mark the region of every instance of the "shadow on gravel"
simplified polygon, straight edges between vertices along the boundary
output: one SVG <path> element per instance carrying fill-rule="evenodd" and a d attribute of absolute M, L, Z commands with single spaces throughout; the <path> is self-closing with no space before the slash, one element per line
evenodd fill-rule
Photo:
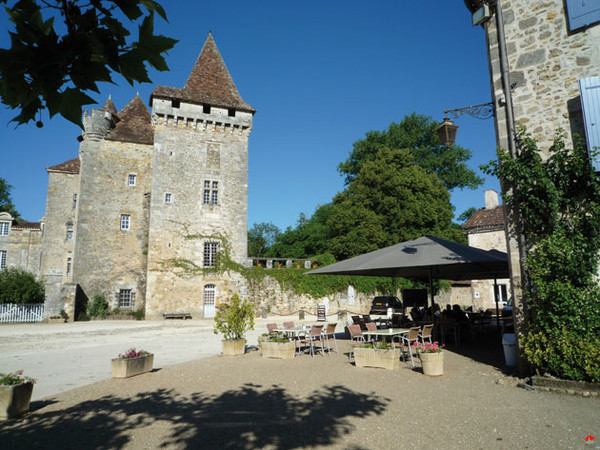
<path fill-rule="evenodd" d="M 29 411 L 32 412 L 36 411 L 50 405 L 54 404 L 58 402 L 59 401 L 51 399 L 48 399 L 44 400 L 32 401 L 30 404 Z"/>
<path fill-rule="evenodd" d="M 490 330 L 486 332 L 463 336 L 458 346 L 451 342 L 446 344 L 448 349 L 453 352 L 469 358 L 475 361 L 495 367 L 507 375 L 512 375 L 515 368 L 507 367 L 505 363 L 504 352 L 502 344 L 501 336 L 497 330 Z"/>
<path fill-rule="evenodd" d="M 355 428 L 348 419 L 383 414 L 390 400 L 375 395 L 358 393 L 341 386 L 331 386 L 316 390 L 307 398 L 295 398 L 278 385 L 263 387 L 259 385 L 247 384 L 238 389 L 227 391 L 217 395 L 207 395 L 200 392 L 186 396 L 164 389 L 125 398 L 112 395 L 84 402 L 62 410 L 37 413 L 21 420 L 0 424 L 0 440 L 3 448 L 20 449 L 77 448 L 118 449 L 130 444 L 169 447 L 194 449 L 203 448 L 257 449 L 266 447 L 278 449 L 292 449 L 334 444 L 337 439 L 351 432 Z M 137 428 L 148 428 L 147 436 L 137 435 L 133 442 L 131 432 Z M 157 421 L 161 421 L 160 426 L 152 427 Z"/>

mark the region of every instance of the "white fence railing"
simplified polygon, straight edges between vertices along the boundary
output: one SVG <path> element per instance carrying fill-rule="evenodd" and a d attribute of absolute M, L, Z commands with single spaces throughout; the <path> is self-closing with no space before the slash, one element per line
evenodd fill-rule
<path fill-rule="evenodd" d="M 44 303 L 38 304 L 0 304 L 0 323 L 13 323 L 36 322 L 42 322 L 44 315 Z"/>

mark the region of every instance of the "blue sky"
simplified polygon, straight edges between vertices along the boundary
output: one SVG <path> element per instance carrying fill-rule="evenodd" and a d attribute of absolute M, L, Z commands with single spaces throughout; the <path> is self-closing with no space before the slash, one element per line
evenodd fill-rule
<path fill-rule="evenodd" d="M 344 186 L 336 166 L 347 158 L 354 142 L 364 137 L 368 130 L 382 130 L 414 111 L 439 120 L 443 119 L 443 110 L 487 102 L 491 99 L 485 37 L 482 28 L 471 26 L 470 15 L 462 1 L 432 0 L 410 1 L 316 1 L 294 2 L 263 0 L 250 1 L 162 1 L 170 22 L 156 21 L 159 31 L 180 41 L 167 57 L 171 72 L 151 72 L 152 84 L 129 86 L 121 77 L 114 77 L 119 86 L 108 84 L 101 85 L 101 93 L 92 95 L 101 104 L 111 95 L 119 110 L 138 92 L 146 102 L 156 84 L 182 88 L 210 30 L 244 100 L 257 110 L 249 145 L 249 194 L 248 223 L 272 222 L 282 229 L 295 224 L 301 211 L 310 216 L 318 205 L 329 202 Z M 46 167 L 77 157 L 80 129 L 59 117 L 50 120 L 44 116 L 45 127 L 38 129 L 32 124 L 16 128 L 8 122 L 16 113 L 0 106 L 0 175 L 13 186 L 12 199 L 25 220 L 37 221 L 44 215 L 47 184 Z M 493 120 L 478 120 L 464 114 L 457 121 L 459 128 L 457 143 L 474 153 L 469 165 L 481 175 L 479 165 L 495 158 L 495 137 Z M 480 190 L 456 190 L 451 196 L 458 215 L 470 206 L 483 207 L 483 189 L 499 189 L 498 180 L 488 177 Z M 0 47 L 8 47 L 7 20 L 3 13 L 0 17 Z"/>

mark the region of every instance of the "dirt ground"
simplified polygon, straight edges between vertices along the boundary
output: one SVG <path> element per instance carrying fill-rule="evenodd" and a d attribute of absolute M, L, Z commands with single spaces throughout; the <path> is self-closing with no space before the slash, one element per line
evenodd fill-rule
<path fill-rule="evenodd" d="M 30 414 L 24 418 L 0 424 L 0 447 L 8 449 L 52 449 L 56 448 L 91 449 L 300 449 L 304 448 L 365 449 L 441 448 L 456 449 L 535 449 L 600 448 L 600 399 L 550 393 L 531 392 L 515 387 L 520 380 L 504 370 L 501 347 L 490 348 L 489 339 L 479 338 L 473 342 L 445 350 L 445 374 L 440 377 L 429 377 L 405 363 L 396 371 L 356 367 L 347 360 L 348 341 L 338 340 L 340 353 L 312 358 L 308 354 L 287 361 L 262 359 L 257 349 L 238 357 L 213 356 L 178 364 L 156 367 L 153 372 L 127 379 L 108 379 L 32 402 Z M 593 435 L 599 444 L 585 444 L 585 437 Z"/>

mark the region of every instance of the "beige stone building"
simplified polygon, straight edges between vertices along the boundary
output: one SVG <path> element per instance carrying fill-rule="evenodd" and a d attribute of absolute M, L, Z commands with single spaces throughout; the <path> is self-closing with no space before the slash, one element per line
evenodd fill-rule
<path fill-rule="evenodd" d="M 36 277 L 40 277 L 40 272 L 42 240 L 42 224 L 29 222 L 17 222 L 8 212 L 0 212 L 0 270 L 9 267 L 18 267 L 33 273 Z"/>
<path fill-rule="evenodd" d="M 589 148 L 600 147 L 600 33 L 600 4 L 596 1 L 566 0 L 463 0 L 472 14 L 473 24 L 482 26 L 487 44 L 491 87 L 495 116 L 497 145 L 507 150 L 514 156 L 517 152 L 513 137 L 518 124 L 524 125 L 539 143 L 542 152 L 547 152 L 558 128 L 563 130 L 570 146 L 576 134 L 585 139 Z M 527 312 L 522 302 L 521 281 L 521 253 L 518 239 L 513 231 L 518 220 L 518 211 L 506 210 L 507 242 L 511 275 L 511 289 L 514 297 L 517 334 L 526 320 Z M 596 168 L 600 170 L 600 161 L 592 161 Z"/>
<path fill-rule="evenodd" d="M 109 300 L 111 307 L 129 310 L 144 310 L 148 319 L 162 318 L 164 312 L 189 312 L 195 317 L 211 317 L 219 301 L 245 289 L 235 272 L 214 271 L 217 257 L 243 264 L 247 262 L 247 206 L 248 140 L 255 111 L 241 97 L 210 34 L 183 88 L 157 86 L 150 98 L 150 112 L 138 95 L 117 113 L 111 98 L 102 107 L 84 115 L 84 131 L 80 139 L 79 153 L 76 158 L 48 168 L 49 178 L 40 272 L 46 281 L 46 317 L 64 309 L 72 319 L 95 294 L 102 294 Z"/>
<path fill-rule="evenodd" d="M 478 210 L 473 215 L 463 226 L 468 236 L 468 245 L 486 250 L 498 250 L 506 253 L 505 217 L 504 208 L 499 202 L 498 193 L 494 190 L 486 190 L 485 195 L 485 207 Z M 472 301 L 475 309 L 492 309 L 496 307 L 495 291 L 498 299 L 500 309 L 508 300 L 510 290 L 509 279 L 499 279 L 497 280 L 471 280 L 471 289 Z"/>

